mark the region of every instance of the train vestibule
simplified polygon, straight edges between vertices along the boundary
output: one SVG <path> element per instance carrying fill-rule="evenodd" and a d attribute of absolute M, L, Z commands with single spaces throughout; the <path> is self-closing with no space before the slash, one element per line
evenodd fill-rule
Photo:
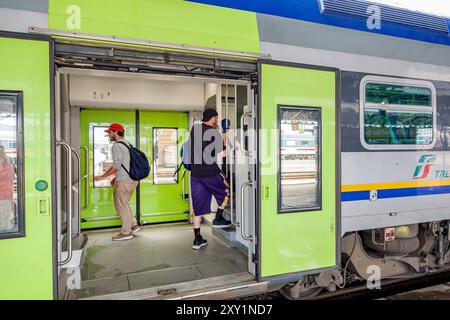
<path fill-rule="evenodd" d="M 118 294 L 156 285 L 176 284 L 203 279 L 205 289 L 212 277 L 221 284 L 230 284 L 230 275 L 235 274 L 237 278 L 255 279 L 254 243 L 245 236 L 255 230 L 254 189 L 247 186 L 255 177 L 253 161 L 255 142 L 252 134 L 254 122 L 253 95 L 249 81 L 240 80 L 196 79 L 180 76 L 162 76 L 135 74 L 116 71 L 87 70 L 60 68 L 57 75 L 58 92 L 57 111 L 57 139 L 64 148 L 59 148 L 57 156 L 60 231 L 58 235 L 61 260 L 71 251 L 70 262 L 60 269 L 60 283 L 70 283 L 69 279 L 79 278 L 77 285 L 62 286 L 59 293 L 62 298 L 89 298 L 93 295 Z M 215 109 L 221 120 L 218 129 L 223 136 L 226 146 L 224 153 L 217 156 L 217 164 L 229 181 L 229 203 L 224 209 L 224 217 L 232 223 L 226 228 L 214 228 L 213 223 L 214 213 L 219 208 L 213 197 L 211 203 L 211 214 L 204 217 L 201 227 L 202 234 L 211 244 L 198 252 L 192 251 L 192 223 L 193 207 L 190 186 L 191 174 L 181 166 L 181 147 L 188 139 L 191 128 L 202 120 L 202 112 L 208 108 Z M 151 174 L 140 182 L 130 201 L 132 212 L 141 229 L 132 240 L 120 245 L 111 241 L 111 231 L 120 227 L 121 222 L 115 211 L 111 177 L 94 181 L 94 176 L 99 176 L 112 166 L 111 143 L 103 132 L 112 123 L 121 123 L 125 129 L 125 139 L 148 155 Z M 73 270 L 78 268 L 79 276 L 74 278 Z M 123 256 L 127 257 L 127 263 L 122 263 Z"/>

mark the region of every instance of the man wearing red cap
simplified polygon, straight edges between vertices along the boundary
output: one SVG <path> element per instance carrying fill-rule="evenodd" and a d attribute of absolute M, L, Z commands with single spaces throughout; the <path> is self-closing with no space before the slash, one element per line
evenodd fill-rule
<path fill-rule="evenodd" d="M 113 236 L 111 240 L 118 241 L 129 240 L 133 238 L 133 234 L 141 229 L 140 228 L 135 219 L 131 208 L 129 202 L 132 195 L 137 186 L 138 182 L 131 179 L 128 174 L 130 167 L 130 156 L 128 148 L 123 143 L 130 145 L 130 143 L 124 139 L 125 131 L 122 125 L 113 122 L 105 132 L 108 134 L 110 141 L 115 142 L 112 147 L 113 165 L 102 175 L 94 177 L 95 181 L 104 179 L 115 174 L 115 178 L 111 181 L 114 188 L 114 200 L 115 208 L 121 219 L 122 225 L 122 229 L 120 233 Z"/>

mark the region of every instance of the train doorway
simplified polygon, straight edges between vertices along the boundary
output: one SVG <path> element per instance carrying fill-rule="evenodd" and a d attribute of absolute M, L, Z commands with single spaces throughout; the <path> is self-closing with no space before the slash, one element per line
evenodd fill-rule
<path fill-rule="evenodd" d="M 135 219 L 142 224 L 162 223 L 174 221 L 188 221 L 189 213 L 188 180 L 181 174 L 176 172 L 179 165 L 180 144 L 185 140 L 188 133 L 188 112 L 141 111 L 105 109 L 105 110 L 82 108 L 80 112 L 81 130 L 81 149 L 86 150 L 91 156 L 82 163 L 82 172 L 86 173 L 89 179 L 83 180 L 81 187 L 83 191 L 81 195 L 82 209 L 80 216 L 82 230 L 115 227 L 120 226 L 120 220 L 115 211 L 113 200 L 113 189 L 111 183 L 112 176 L 100 181 L 93 181 L 93 177 L 100 175 L 108 170 L 112 165 L 111 143 L 105 133 L 110 123 L 120 123 L 125 126 L 126 140 L 135 146 L 139 144 L 140 148 L 149 158 L 151 169 L 150 176 L 141 182 L 138 190 L 134 193 L 130 204 L 134 211 Z"/>
<path fill-rule="evenodd" d="M 80 196 L 82 205 L 80 213 L 80 226 L 81 230 L 101 228 L 116 227 L 120 226 L 120 218 L 115 214 L 113 194 L 113 189 L 111 183 L 112 176 L 104 180 L 98 181 L 93 180 L 94 176 L 101 174 L 109 169 L 112 165 L 111 144 L 107 136 L 104 131 L 109 127 L 108 123 L 116 123 L 120 122 L 124 127 L 127 134 L 127 140 L 134 146 L 136 142 L 136 127 L 134 111 L 119 110 L 80 109 L 80 137 L 81 141 L 80 150 L 84 151 L 82 155 L 81 171 L 84 173 L 84 178 L 81 182 Z M 136 193 L 133 193 L 130 203 L 136 218 Z"/>
<path fill-rule="evenodd" d="M 241 288 L 244 282 L 246 290 L 265 291 L 264 284 L 255 281 L 255 247 L 248 234 L 253 232 L 255 220 L 254 189 L 249 187 L 255 175 L 251 151 L 254 146 L 252 134 L 254 114 L 253 95 L 249 81 L 142 74 L 114 71 L 62 68 L 57 71 L 56 129 L 57 133 L 57 167 L 59 227 L 58 235 L 60 260 L 68 260 L 59 270 L 59 299 L 128 298 L 137 294 L 142 298 L 158 298 L 187 293 L 203 292 L 208 289 L 226 293 L 230 286 Z M 230 180 L 231 201 L 224 214 L 233 224 L 225 229 L 213 229 L 209 218 L 203 221 L 202 232 L 210 244 L 200 251 L 192 251 L 193 232 L 191 222 L 192 204 L 190 200 L 189 174 L 175 173 L 180 163 L 179 153 L 192 125 L 199 121 L 202 111 L 207 107 L 216 109 L 225 124 L 222 133 L 228 135 L 228 151 L 219 163 Z M 104 130 L 112 121 L 124 124 L 127 139 L 147 154 L 151 165 L 151 175 L 141 182 L 130 203 L 137 220 L 143 227 L 133 240 L 118 243 L 110 240 L 120 223 L 113 206 L 110 181 L 94 181 L 93 177 L 111 166 L 110 145 L 105 139 Z M 214 200 L 211 204 L 211 212 L 217 210 Z"/>

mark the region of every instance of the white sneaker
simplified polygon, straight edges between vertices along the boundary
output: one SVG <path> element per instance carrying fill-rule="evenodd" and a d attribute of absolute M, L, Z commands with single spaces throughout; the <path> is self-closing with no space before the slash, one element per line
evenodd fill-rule
<path fill-rule="evenodd" d="M 136 226 L 132 226 L 132 234 L 134 234 L 141 230 L 140 226 L 138 225 L 134 225 Z"/>
<path fill-rule="evenodd" d="M 118 233 L 120 234 L 117 234 L 112 237 L 112 241 L 122 241 L 129 240 L 133 239 L 133 237 L 132 233 L 128 234 Z"/>

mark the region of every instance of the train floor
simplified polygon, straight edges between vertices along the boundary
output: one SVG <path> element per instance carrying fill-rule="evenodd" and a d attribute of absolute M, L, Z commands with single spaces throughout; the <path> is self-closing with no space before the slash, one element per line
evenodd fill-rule
<path fill-rule="evenodd" d="M 219 276 L 247 272 L 247 256 L 237 249 L 228 247 L 220 240 L 213 235 L 211 226 L 206 223 L 202 224 L 202 236 L 208 240 L 208 245 L 200 250 L 192 250 L 193 234 L 192 226 L 187 223 L 172 224 L 147 226 L 141 228 L 133 240 L 112 242 L 111 236 L 119 230 L 96 231 L 88 232 L 89 239 L 82 256 L 80 272 L 81 280 L 81 286 L 68 292 L 67 299 L 77 299 L 147 288 Z"/>

